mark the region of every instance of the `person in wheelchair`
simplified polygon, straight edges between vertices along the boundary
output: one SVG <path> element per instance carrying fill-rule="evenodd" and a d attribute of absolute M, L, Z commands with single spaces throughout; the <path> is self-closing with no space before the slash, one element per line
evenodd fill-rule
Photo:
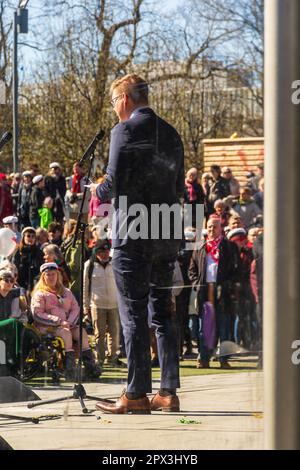
<path fill-rule="evenodd" d="M 15 283 L 15 275 L 12 271 L 4 270 L 0 270 L 0 340 L 5 343 L 7 369 L 6 373 L 13 375 L 17 362 L 15 342 L 16 342 L 16 328 L 17 330 L 16 320 L 22 321 L 22 322 L 27 320 L 26 313 L 26 305 L 24 305 L 23 298 L 24 294 L 22 289 L 18 287 L 14 287 Z"/>
<path fill-rule="evenodd" d="M 74 344 L 79 342 L 79 327 L 77 324 L 79 316 L 79 306 L 72 292 L 63 285 L 62 276 L 56 263 L 45 263 L 40 267 L 41 276 L 32 293 L 31 307 L 34 323 L 38 329 L 42 334 L 53 333 L 54 335 L 62 338 L 65 345 L 66 360 L 65 367 L 65 376 L 67 380 L 74 380 L 75 362 L 75 355 Z M 85 367 L 85 379 L 91 379 L 98 378 L 101 372 L 95 363 L 92 351 L 90 348 L 87 333 L 83 329 L 82 342 L 82 360 Z"/>

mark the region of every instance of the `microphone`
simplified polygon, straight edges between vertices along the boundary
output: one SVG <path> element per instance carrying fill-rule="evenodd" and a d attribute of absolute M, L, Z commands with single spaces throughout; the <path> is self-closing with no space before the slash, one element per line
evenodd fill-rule
<path fill-rule="evenodd" d="M 0 140 L 0 150 L 12 139 L 12 135 L 11 132 L 5 132 Z"/>
<path fill-rule="evenodd" d="M 94 152 L 98 143 L 102 140 L 105 134 L 104 130 L 101 130 L 94 138 L 87 149 L 86 150 L 80 161 L 80 163 L 82 163 L 91 156 Z"/>

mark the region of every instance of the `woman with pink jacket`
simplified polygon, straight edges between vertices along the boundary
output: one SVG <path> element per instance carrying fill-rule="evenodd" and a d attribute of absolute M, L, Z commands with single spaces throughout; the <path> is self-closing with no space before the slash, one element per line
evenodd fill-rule
<path fill-rule="evenodd" d="M 74 342 L 79 342 L 79 327 L 77 324 L 79 316 L 79 306 L 72 292 L 63 285 L 61 274 L 56 263 L 45 263 L 40 267 L 41 276 L 33 291 L 31 305 L 34 322 L 37 327 L 42 334 L 51 333 L 62 338 L 64 342 L 66 355 L 65 374 L 67 380 L 74 380 L 75 360 Z M 90 348 L 86 331 L 83 329 L 82 344 L 82 359 L 85 369 L 87 379 L 98 378 L 101 372 L 95 363 L 92 352 Z"/>

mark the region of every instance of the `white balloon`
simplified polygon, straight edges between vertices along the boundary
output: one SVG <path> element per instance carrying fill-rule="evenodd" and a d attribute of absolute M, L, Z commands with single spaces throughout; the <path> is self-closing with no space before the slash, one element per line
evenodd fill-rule
<path fill-rule="evenodd" d="M 13 231 L 8 228 L 1 228 L 0 231 L 0 256 L 8 257 L 9 256 L 13 253 L 16 248 L 17 244 L 16 239 L 16 235 Z"/>

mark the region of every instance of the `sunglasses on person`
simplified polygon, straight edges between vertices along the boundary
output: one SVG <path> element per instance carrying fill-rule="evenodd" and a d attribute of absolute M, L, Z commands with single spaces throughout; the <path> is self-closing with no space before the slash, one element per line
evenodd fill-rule
<path fill-rule="evenodd" d="M 7 283 L 13 284 L 14 283 L 14 279 L 12 278 L 0 278 L 0 280 L 2 280 Z"/>
<path fill-rule="evenodd" d="M 36 236 L 37 235 L 33 233 L 29 233 L 27 231 L 24 235 L 25 237 L 30 238 L 35 238 Z"/>

